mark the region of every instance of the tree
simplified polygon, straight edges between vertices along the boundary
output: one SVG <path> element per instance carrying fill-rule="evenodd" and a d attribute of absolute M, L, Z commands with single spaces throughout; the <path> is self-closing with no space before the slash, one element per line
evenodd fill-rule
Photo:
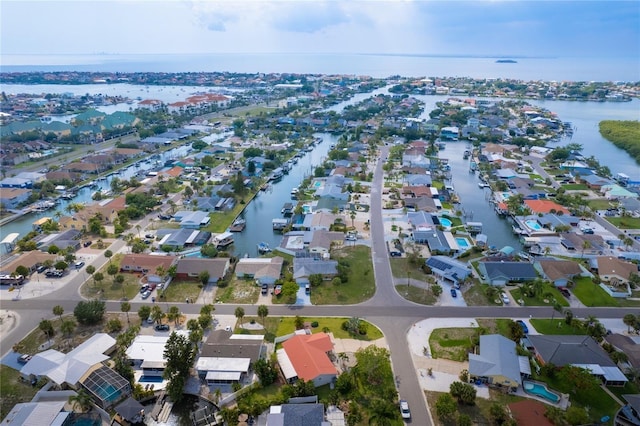
<path fill-rule="evenodd" d="M 101 322 L 104 316 L 106 310 L 105 303 L 101 301 L 97 300 L 91 300 L 89 301 L 82 301 L 77 304 L 74 310 L 74 315 L 76 319 L 80 324 L 87 325 L 92 325 Z"/>
<path fill-rule="evenodd" d="M 524 330 L 519 324 L 512 320 L 509 320 L 508 326 L 511 340 L 515 341 L 516 343 L 520 341 L 524 336 Z"/>
<path fill-rule="evenodd" d="M 571 310 L 567 309 L 565 312 L 565 321 L 567 325 L 572 325 L 573 320 L 574 316 L 573 312 Z"/>
<path fill-rule="evenodd" d="M 69 318 L 64 320 L 63 320 L 61 324 L 60 329 L 63 334 L 63 335 L 68 336 L 72 334 L 76 326 L 76 322 L 73 319 Z"/>
<path fill-rule="evenodd" d="M 310 274 L 308 278 L 309 282 L 309 284 L 313 287 L 317 287 L 322 284 L 323 278 L 322 274 Z"/>
<path fill-rule="evenodd" d="M 457 403 L 449 393 L 441 394 L 436 403 L 436 414 L 442 421 L 446 421 L 452 419 L 454 415 L 457 411 Z"/>
<path fill-rule="evenodd" d="M 191 186 L 186 186 L 183 191 L 185 198 L 189 199 L 193 196 L 194 192 Z"/>
<path fill-rule="evenodd" d="M 240 324 L 241 327 L 242 325 L 242 320 L 245 315 L 245 312 L 243 308 L 241 307 L 237 307 L 235 310 L 235 317 L 239 320 Z"/>
<path fill-rule="evenodd" d="M 183 389 L 191 367 L 195 358 L 196 352 L 194 346 L 185 336 L 173 332 L 170 336 L 165 346 L 164 357 L 166 360 L 166 364 L 163 377 L 169 381 L 167 388 L 170 398 L 176 403 L 180 402 L 183 396 Z"/>
<path fill-rule="evenodd" d="M 91 408 L 93 401 L 90 395 L 83 389 L 81 389 L 74 395 L 69 396 L 68 401 L 72 406 L 74 410 L 78 407 L 81 413 L 87 411 Z"/>
<path fill-rule="evenodd" d="M 468 405 L 474 405 L 476 397 L 476 390 L 473 386 L 468 383 L 464 383 L 457 381 L 450 384 L 450 393 L 453 397 L 457 398 L 459 403 L 462 403 Z"/>
<path fill-rule="evenodd" d="M 165 313 L 163 312 L 161 307 L 157 305 L 154 305 L 151 309 L 149 317 L 153 319 L 157 324 L 161 323 L 163 318 L 165 317 Z"/>
<path fill-rule="evenodd" d="M 274 364 L 260 357 L 254 364 L 253 368 L 261 382 L 262 386 L 267 386 L 275 382 L 278 375 L 278 371 Z"/>
<path fill-rule="evenodd" d="M 112 276 L 115 285 L 115 276 L 118 274 L 119 270 L 116 264 L 109 264 L 107 268 L 107 273 Z"/>
<path fill-rule="evenodd" d="M 282 295 L 288 303 L 292 303 L 296 301 L 297 293 L 299 288 L 298 284 L 293 281 L 286 281 L 282 286 Z"/>
<path fill-rule="evenodd" d="M 96 285 L 100 285 L 101 281 L 105 278 L 104 277 L 103 273 L 99 272 L 98 272 L 93 275 L 94 283 L 95 281 Z"/>
<path fill-rule="evenodd" d="M 138 311 L 138 315 L 142 322 L 148 319 L 151 313 L 151 307 L 147 306 L 148 305 L 144 305 L 140 307 Z"/>
<path fill-rule="evenodd" d="M 68 264 L 66 262 L 62 261 L 59 261 L 54 264 L 55 269 L 63 271 L 67 269 L 68 268 Z"/>
<path fill-rule="evenodd" d="M 111 257 L 113 256 L 113 252 L 110 250 L 105 250 L 104 255 L 109 261 L 109 264 L 111 261 Z"/>
<path fill-rule="evenodd" d="M 294 318 L 294 325 L 297 331 L 304 328 L 304 318 L 303 318 L 298 315 Z"/>
<path fill-rule="evenodd" d="M 572 406 L 568 407 L 564 416 L 567 422 L 571 425 L 583 425 L 589 423 L 589 415 L 587 411 L 583 407 L 579 407 L 574 405 L 570 405 Z"/>
<path fill-rule="evenodd" d="M 201 282 L 203 286 L 208 284 L 210 278 L 210 274 L 209 271 L 205 270 L 204 270 L 200 272 L 198 276 L 199 281 Z"/>
<path fill-rule="evenodd" d="M 55 305 L 52 310 L 53 314 L 58 316 L 59 317 L 61 322 L 62 322 L 62 316 L 64 313 L 64 309 L 62 306 L 58 305 Z"/>
<path fill-rule="evenodd" d="M 626 314 L 623 318 L 623 322 L 628 328 L 628 332 L 630 332 L 630 328 L 632 327 L 636 328 L 635 327 L 637 323 L 637 319 L 635 315 L 633 314 Z"/>
<path fill-rule="evenodd" d="M 507 419 L 508 415 L 502 404 L 498 403 L 493 403 L 490 407 L 489 411 L 490 417 L 494 425 L 500 425 L 504 423 Z"/>
<path fill-rule="evenodd" d="M 131 309 L 131 304 L 127 301 L 122 301 L 120 307 L 121 305 L 121 311 L 126 314 L 127 320 L 128 325 L 130 325 L 129 313 Z"/>
<path fill-rule="evenodd" d="M 257 313 L 261 320 L 264 326 L 265 318 L 268 316 L 269 312 L 268 307 L 265 305 L 259 305 L 259 306 L 257 309 Z"/>
<path fill-rule="evenodd" d="M 41 320 L 39 324 L 39 328 L 47 337 L 47 339 L 50 339 L 55 333 L 53 325 L 50 320 L 44 319 L 42 320 Z"/>
<path fill-rule="evenodd" d="M 97 271 L 93 265 L 88 265 L 85 269 L 86 272 L 91 276 Z"/>
<path fill-rule="evenodd" d="M 20 265 L 16 267 L 15 274 L 19 276 L 20 275 L 24 276 L 22 277 L 26 277 L 31 274 L 29 269 L 23 265 Z"/>
<path fill-rule="evenodd" d="M 181 315 L 180 312 L 179 308 L 176 306 L 171 306 L 168 311 L 167 313 L 167 317 L 168 321 L 173 322 L 175 323 Z"/>

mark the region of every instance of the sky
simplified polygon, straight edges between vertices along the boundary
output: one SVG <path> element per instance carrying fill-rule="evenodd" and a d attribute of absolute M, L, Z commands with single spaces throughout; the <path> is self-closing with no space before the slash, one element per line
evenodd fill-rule
<path fill-rule="evenodd" d="M 640 58 L 640 0 L 620 1 L 564 1 L 476 0 L 472 1 L 392 0 L 215 0 L 199 1 L 177 0 L 160 1 L 84 0 L 61 1 L 53 0 L 0 0 L 0 55 L 71 54 L 282 53 L 362 53 L 549 57 L 564 56 L 604 57 L 621 56 Z"/>

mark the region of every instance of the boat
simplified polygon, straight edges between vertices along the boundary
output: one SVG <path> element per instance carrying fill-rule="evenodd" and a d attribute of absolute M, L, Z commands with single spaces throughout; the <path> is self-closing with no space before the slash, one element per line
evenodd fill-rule
<path fill-rule="evenodd" d="M 470 173 L 475 173 L 475 172 L 477 169 L 477 163 L 475 161 L 471 161 L 470 163 L 470 167 L 469 169 Z"/>
<path fill-rule="evenodd" d="M 258 253 L 259 252 L 260 254 L 264 254 L 272 251 L 268 243 L 264 242 L 261 242 L 257 244 Z"/>
<path fill-rule="evenodd" d="M 469 150 L 465 150 L 463 155 L 463 159 L 468 159 L 470 155 L 471 154 Z"/>
<path fill-rule="evenodd" d="M 268 180 L 271 181 L 275 181 L 280 179 L 283 177 L 284 173 L 282 168 L 275 168 L 269 177 Z"/>
<path fill-rule="evenodd" d="M 284 204 L 281 210 L 281 214 L 285 216 L 289 216 L 293 214 L 293 211 L 294 207 L 292 203 L 288 203 L 288 202 Z"/>
<path fill-rule="evenodd" d="M 274 295 L 278 296 L 282 291 L 282 285 L 276 285 L 274 289 Z"/>
<path fill-rule="evenodd" d="M 214 245 L 218 248 L 223 248 L 232 244 L 233 244 L 234 240 L 233 238 L 233 234 L 229 232 L 226 232 L 216 236 L 213 241 Z"/>
<path fill-rule="evenodd" d="M 244 229 L 246 225 L 246 220 L 242 218 L 237 218 L 231 225 L 229 229 L 230 232 L 242 232 Z"/>
<path fill-rule="evenodd" d="M 478 182 L 478 186 L 481 188 L 490 188 L 490 185 L 487 183 L 482 182 Z"/>
<path fill-rule="evenodd" d="M 517 63 L 517 61 L 512 59 L 499 59 L 494 62 L 498 63 Z"/>
<path fill-rule="evenodd" d="M 291 191 L 291 195 L 293 198 L 297 197 L 297 196 L 299 192 L 299 188 L 293 188 Z"/>

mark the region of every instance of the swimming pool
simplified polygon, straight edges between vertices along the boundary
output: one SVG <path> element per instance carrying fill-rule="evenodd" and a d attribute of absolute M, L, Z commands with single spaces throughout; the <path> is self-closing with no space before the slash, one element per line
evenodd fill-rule
<path fill-rule="evenodd" d="M 442 226 L 447 227 L 451 227 L 452 223 L 452 221 L 446 218 L 438 218 L 439 221 Z"/>
<path fill-rule="evenodd" d="M 305 214 L 309 214 L 313 211 L 312 210 L 310 205 L 303 205 L 302 208 L 302 212 Z"/>
<path fill-rule="evenodd" d="M 548 400 L 553 403 L 557 403 L 560 399 L 560 396 L 554 392 L 550 391 L 546 386 L 547 385 L 536 383 L 524 381 L 523 386 L 525 392 L 534 395 L 539 396 Z"/>
<path fill-rule="evenodd" d="M 316 189 L 319 188 L 322 184 L 322 182 L 320 181 L 315 181 L 313 185 L 315 189 L 316 187 Z"/>
<path fill-rule="evenodd" d="M 470 247 L 470 243 L 469 242 L 466 238 L 458 237 L 454 239 L 455 240 L 460 248 L 465 249 Z"/>
<path fill-rule="evenodd" d="M 163 379 L 161 376 L 141 376 L 139 380 L 137 380 L 141 383 L 162 383 Z"/>
<path fill-rule="evenodd" d="M 534 220 L 528 220 L 526 221 L 525 222 L 526 226 L 535 231 L 538 231 L 542 229 L 542 228 L 539 223 Z"/>

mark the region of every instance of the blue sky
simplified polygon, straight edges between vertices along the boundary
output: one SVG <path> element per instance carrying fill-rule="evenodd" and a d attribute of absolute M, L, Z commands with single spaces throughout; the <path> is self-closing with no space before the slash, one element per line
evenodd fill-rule
<path fill-rule="evenodd" d="M 592 57 L 625 56 L 640 57 L 640 1 L 499 1 L 437 1 L 285 0 L 135 1 L 106 0 L 100 1 L 78 0 L 67 1 L 0 0 L 0 53 L 4 55 L 27 54 L 80 54 L 103 53 L 119 54 L 142 53 L 152 54 L 173 53 L 256 53 L 281 52 L 427 54 L 459 55 L 464 54 L 513 56 L 588 56 Z"/>

